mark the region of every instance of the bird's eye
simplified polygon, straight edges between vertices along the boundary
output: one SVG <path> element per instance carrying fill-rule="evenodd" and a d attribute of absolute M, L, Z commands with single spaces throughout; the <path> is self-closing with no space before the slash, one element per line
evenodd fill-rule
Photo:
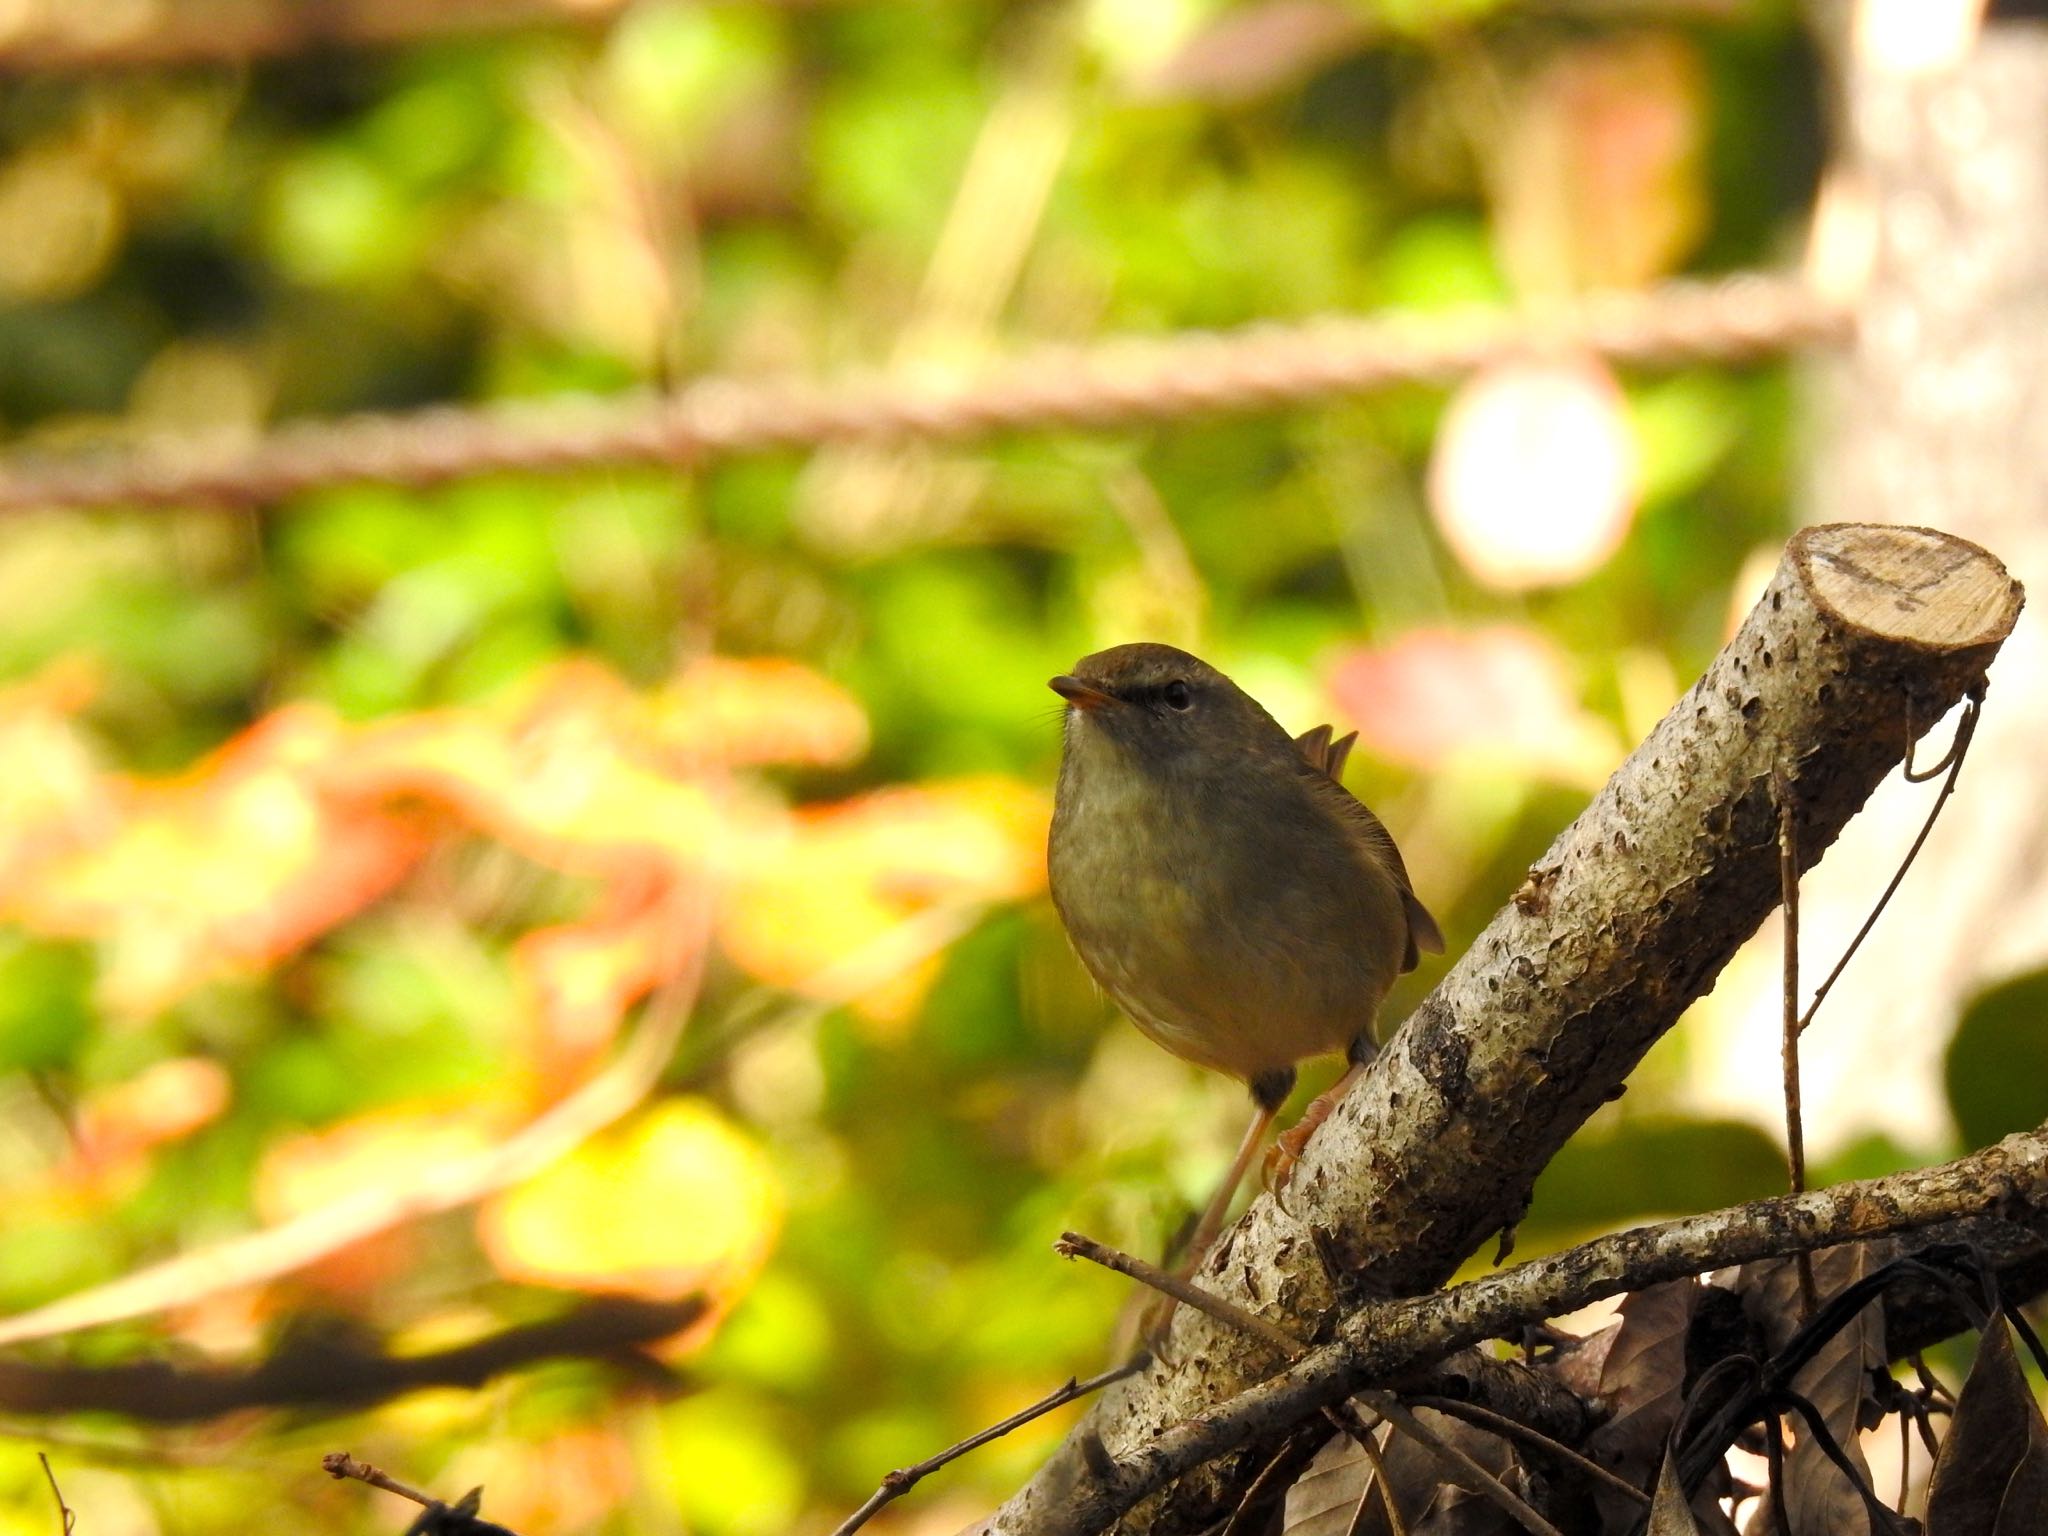
<path fill-rule="evenodd" d="M 1193 700 L 1190 687 L 1183 681 L 1177 679 L 1168 683 L 1163 690 L 1163 698 L 1170 707 L 1178 711 L 1185 711 L 1191 708 Z"/>

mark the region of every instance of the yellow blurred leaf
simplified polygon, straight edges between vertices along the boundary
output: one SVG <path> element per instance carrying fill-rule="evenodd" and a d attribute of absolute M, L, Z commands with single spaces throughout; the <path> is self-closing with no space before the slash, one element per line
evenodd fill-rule
<path fill-rule="evenodd" d="M 315 1131 L 285 1137 L 266 1148 L 256 1170 L 253 1192 L 257 1211 L 270 1224 L 306 1214 L 367 1188 L 403 1186 L 413 1181 L 421 1170 L 478 1153 L 493 1143 L 508 1117 L 497 1102 L 468 1100 L 461 1102 L 414 1103 L 379 1109 Z"/>
<path fill-rule="evenodd" d="M 89 701 L 94 685 L 89 673 L 79 665 L 61 661 L 36 677 L 0 692 L 0 905 L 8 904 L 27 873 L 43 861 L 104 835 L 118 815 L 116 789 L 104 775 L 85 733 L 75 724 L 75 715 Z"/>
<path fill-rule="evenodd" d="M 564 1092 L 612 1041 L 627 1009 L 654 987 L 678 976 L 691 961 L 702 923 L 690 915 L 688 897 L 671 886 L 617 887 L 602 912 L 582 922 L 537 930 L 521 937 L 514 946 L 513 966 L 531 992 L 538 1038 L 530 1055 L 541 1082 Z"/>
<path fill-rule="evenodd" d="M 720 921 L 721 942 L 738 963 L 764 981 L 799 990 L 814 989 L 822 972 L 861 953 L 914 914 L 940 904 L 1017 900 L 1042 888 L 1048 807 L 1044 795 L 1015 781 L 991 776 L 944 783 L 887 789 L 831 806 L 807 809 L 794 815 L 779 842 L 763 844 L 735 875 Z M 900 1023 L 916 1010 L 934 967 L 927 962 L 863 998 L 859 1005 L 874 1019 Z"/>
<path fill-rule="evenodd" d="M 450 809 L 467 822 L 542 862 L 571 872 L 607 875 L 644 870 L 651 864 L 697 868 L 721 820 L 706 790 L 665 762 L 666 752 L 644 729 L 643 701 L 610 671 L 580 660 L 552 669 L 498 707 L 405 717 L 374 728 L 345 766 L 349 781 L 364 795 L 418 797 Z"/>
<path fill-rule="evenodd" d="M 765 1260 L 779 1229 L 785 1202 L 778 1182 L 761 1152 L 708 1103 L 678 1097 L 655 1104 L 624 1125 L 582 1146 L 536 1178 L 492 1198 L 479 1213 L 479 1236 L 495 1267 L 508 1278 L 532 1283 L 673 1299 L 702 1291 L 721 1307 L 741 1292 Z"/>
<path fill-rule="evenodd" d="M 282 1138 L 264 1149 L 253 1182 L 253 1201 L 264 1222 L 273 1224 L 319 1210 L 366 1190 L 410 1187 L 426 1170 L 481 1152 L 498 1140 L 510 1121 L 508 1100 L 473 1096 L 458 1102 L 424 1102 L 385 1107 L 318 1130 Z M 418 1267 L 421 1227 L 402 1223 L 339 1249 L 293 1275 L 292 1286 L 319 1292 L 325 1305 L 360 1306 L 394 1280 Z"/>
<path fill-rule="evenodd" d="M 834 767 L 857 759 L 868 743 L 866 714 L 849 693 L 805 666 L 787 659 L 706 657 L 693 663 L 675 680 L 648 697 L 645 722 L 652 738 L 691 759 L 712 758 L 733 765 L 781 763 Z"/>

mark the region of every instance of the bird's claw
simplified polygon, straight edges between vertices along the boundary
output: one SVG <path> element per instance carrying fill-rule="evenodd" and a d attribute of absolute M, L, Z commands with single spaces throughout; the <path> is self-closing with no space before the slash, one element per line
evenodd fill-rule
<path fill-rule="evenodd" d="M 1138 1335 L 1139 1344 L 1163 1367 L 1171 1370 L 1179 1361 L 1168 1348 L 1172 1324 L 1180 1303 L 1171 1296 L 1158 1293 L 1140 1316 Z"/>
<path fill-rule="evenodd" d="M 1298 1123 L 1278 1136 L 1266 1155 L 1262 1167 L 1262 1184 L 1284 1213 L 1292 1219 L 1295 1214 L 1285 1201 L 1285 1194 L 1309 1140 L 1328 1114 L 1328 1108 L 1316 1115 L 1313 1103 Z"/>

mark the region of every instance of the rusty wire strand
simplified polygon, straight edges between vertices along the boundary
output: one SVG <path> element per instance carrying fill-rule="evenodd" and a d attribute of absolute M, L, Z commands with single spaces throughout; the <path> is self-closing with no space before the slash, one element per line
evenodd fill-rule
<path fill-rule="evenodd" d="M 1711 282 L 1679 282 L 1642 292 L 1610 292 L 1543 309 L 1480 309 L 1436 315 L 1340 316 L 1041 349 L 958 368 L 926 364 L 846 376 L 832 383 L 708 376 L 674 393 L 477 408 L 440 406 L 405 415 L 365 415 L 291 425 L 249 441 L 158 440 L 107 453 L 0 457 L 0 512 L 56 507 L 233 505 L 267 506 L 323 485 L 358 481 L 419 488 L 485 472 L 558 473 L 596 465 L 657 464 L 694 468 L 726 458 L 847 442 L 962 441 L 1002 431 L 1119 427 L 1210 413 L 1280 408 L 1401 383 L 1445 383 L 1502 356 L 1547 349 L 1588 349 L 1621 363 L 1656 365 L 1759 358 L 1843 338 L 1849 318 L 1794 277 L 1743 274 Z"/>

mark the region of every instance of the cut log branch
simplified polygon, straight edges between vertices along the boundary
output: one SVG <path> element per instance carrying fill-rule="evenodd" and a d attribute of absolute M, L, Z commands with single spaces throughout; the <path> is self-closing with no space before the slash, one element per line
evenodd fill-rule
<path fill-rule="evenodd" d="M 1292 1215 L 1263 1198 L 1213 1252 L 1198 1283 L 1305 1337 L 1319 1336 L 1342 1298 L 1355 1316 L 1365 1297 L 1412 1296 L 1438 1288 L 1493 1233 L 1516 1222 L 1537 1174 L 1593 1110 L 1622 1091 L 1628 1074 L 1779 900 L 1777 774 L 1789 794 L 1801 867 L 1810 867 L 1907 748 L 1909 735 L 1983 687 L 1986 667 L 2016 620 L 2024 595 L 1999 561 L 1975 546 L 1932 530 L 1835 524 L 1798 534 L 1762 600 L 1711 667 L 1535 866 L 1520 891 L 1398 1033 L 1310 1144 L 1287 1193 Z M 1273 1443 L 1262 1407 L 1302 1374 L 1352 1375 L 1329 1358 L 1246 1392 L 1272 1370 L 1271 1353 L 1196 1312 L 1181 1311 L 1163 1364 L 1107 1393 L 1030 1483 L 994 1517 L 995 1530 L 1034 1535 L 1092 1530 L 1173 1475 L 1174 1491 L 1126 1518 L 1133 1530 L 1185 1530 L 1225 1514 Z"/>

